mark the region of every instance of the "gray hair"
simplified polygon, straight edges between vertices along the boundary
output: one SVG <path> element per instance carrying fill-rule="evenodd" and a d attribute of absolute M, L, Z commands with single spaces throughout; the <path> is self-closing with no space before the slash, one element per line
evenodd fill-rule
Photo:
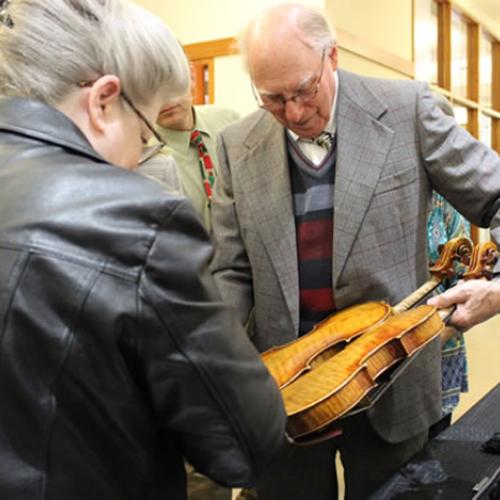
<path fill-rule="evenodd" d="M 125 0 L 13 0 L 7 9 L 12 26 L 4 22 L 0 27 L 0 93 L 5 95 L 35 98 L 52 105 L 58 104 L 81 82 L 89 82 L 109 73 L 119 77 L 124 91 L 135 103 L 144 104 L 160 92 L 165 101 L 186 93 L 189 87 L 189 74 L 187 62 L 182 50 L 169 28 L 156 16 L 142 8 Z"/>
<path fill-rule="evenodd" d="M 330 49 L 336 46 L 336 34 L 329 22 L 322 13 L 317 9 L 299 4 L 288 3 L 275 6 L 265 10 L 259 15 L 250 21 L 242 31 L 238 37 L 238 46 L 246 66 L 248 67 L 248 56 L 250 45 L 253 40 L 259 31 L 282 30 L 285 23 L 296 28 L 301 36 L 303 42 L 319 52 Z"/>

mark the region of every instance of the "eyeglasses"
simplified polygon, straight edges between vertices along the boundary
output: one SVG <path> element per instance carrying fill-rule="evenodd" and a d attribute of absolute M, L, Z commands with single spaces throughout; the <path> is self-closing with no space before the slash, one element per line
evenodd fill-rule
<path fill-rule="evenodd" d="M 141 164 L 147 161 L 160 152 L 164 148 L 166 144 L 158 133 L 153 126 L 140 110 L 135 106 L 127 95 L 122 90 L 121 95 L 123 99 L 130 107 L 144 124 L 151 133 L 157 142 L 147 148 L 148 140 L 141 136 L 141 139 L 145 147 L 142 154 L 139 164 Z"/>
<path fill-rule="evenodd" d="M 141 135 L 141 141 L 144 147 L 139 164 L 141 164 L 147 161 L 160 152 L 166 145 L 166 144 L 158 133 L 154 128 L 154 127 L 145 116 L 133 103 L 127 95 L 122 91 L 120 95 L 126 103 L 134 112 L 152 134 L 157 142 L 151 146 L 147 146 L 149 140 L 145 138 Z M 77 83 L 80 88 L 91 87 L 96 81 L 82 81 Z"/>
<path fill-rule="evenodd" d="M 312 88 L 301 90 L 299 91 L 289 98 L 285 98 L 279 94 L 262 94 L 258 92 L 252 80 L 251 81 L 252 92 L 260 108 L 270 111 L 280 111 L 284 109 L 288 101 L 292 101 L 295 103 L 305 104 L 314 99 L 318 93 L 324 68 L 324 62 L 326 51 L 326 49 L 323 49 L 319 76 L 315 84 L 310 87 Z"/>

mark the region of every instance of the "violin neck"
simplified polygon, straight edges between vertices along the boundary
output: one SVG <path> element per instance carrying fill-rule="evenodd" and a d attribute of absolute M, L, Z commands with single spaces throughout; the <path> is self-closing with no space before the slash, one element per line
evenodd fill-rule
<path fill-rule="evenodd" d="M 448 321 L 449 320 L 456 309 L 456 304 L 452 306 L 447 308 L 439 309 L 438 312 L 439 315 L 444 324 L 446 325 Z"/>
<path fill-rule="evenodd" d="M 421 302 L 435 290 L 441 283 L 441 279 L 433 276 L 431 279 L 426 282 L 414 292 L 397 304 L 392 308 L 394 315 L 410 309 L 414 307 Z"/>

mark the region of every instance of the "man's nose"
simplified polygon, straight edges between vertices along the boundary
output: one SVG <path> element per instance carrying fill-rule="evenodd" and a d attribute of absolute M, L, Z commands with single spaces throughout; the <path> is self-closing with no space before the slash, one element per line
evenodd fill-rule
<path fill-rule="evenodd" d="M 303 113 L 304 106 L 300 103 L 296 103 L 294 100 L 290 99 L 285 102 L 285 117 L 288 122 L 300 122 L 300 119 Z"/>

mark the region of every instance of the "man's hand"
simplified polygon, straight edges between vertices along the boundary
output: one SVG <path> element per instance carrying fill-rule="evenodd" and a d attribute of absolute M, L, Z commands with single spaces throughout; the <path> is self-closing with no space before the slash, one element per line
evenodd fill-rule
<path fill-rule="evenodd" d="M 494 281 L 472 280 L 462 282 L 442 294 L 432 298 L 427 303 L 438 308 L 445 308 L 456 304 L 457 307 L 448 324 L 456 328 L 461 331 L 465 331 L 476 325 L 485 321 L 500 312 L 500 283 Z"/>

